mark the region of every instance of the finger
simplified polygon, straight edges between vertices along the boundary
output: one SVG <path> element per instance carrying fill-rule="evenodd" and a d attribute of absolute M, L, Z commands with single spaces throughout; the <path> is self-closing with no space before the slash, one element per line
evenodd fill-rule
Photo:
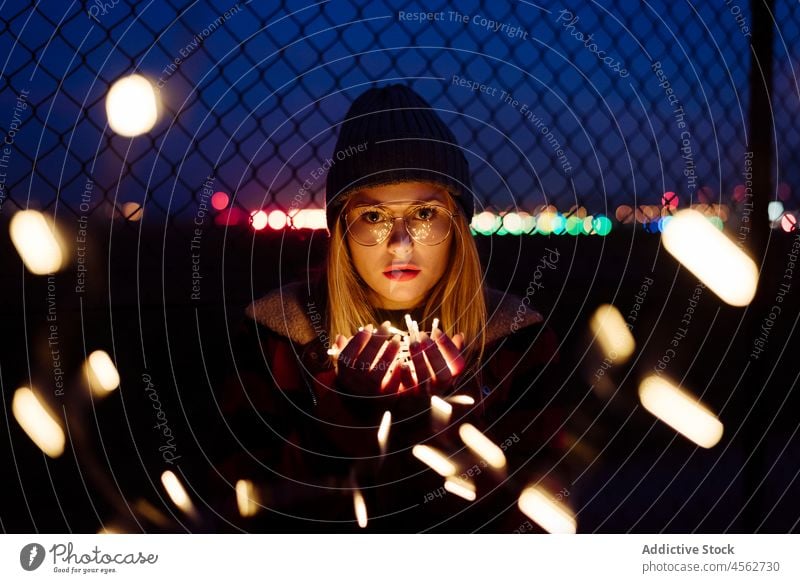
<path fill-rule="evenodd" d="M 402 378 L 402 369 L 399 362 L 394 364 L 396 365 L 388 370 L 381 383 L 381 392 L 388 393 L 394 393 L 398 391 Z"/>
<path fill-rule="evenodd" d="M 342 350 L 339 356 L 339 360 L 349 366 L 354 362 L 356 357 L 362 350 L 369 340 L 372 334 L 371 330 L 364 328 L 351 338 L 347 345 Z"/>
<path fill-rule="evenodd" d="M 387 330 L 382 327 L 376 332 L 375 332 L 366 344 L 362 351 L 357 358 L 358 361 L 364 363 L 365 369 L 371 369 L 373 363 L 388 339 L 390 337 Z M 367 328 L 371 328 L 370 324 Z"/>
<path fill-rule="evenodd" d="M 400 339 L 398 335 L 395 335 L 387 345 L 385 350 L 380 355 L 374 367 L 376 369 L 387 371 L 395 360 L 400 349 Z"/>
<path fill-rule="evenodd" d="M 417 384 L 421 386 L 428 382 L 431 376 L 427 361 L 425 359 L 423 348 L 420 342 L 413 342 L 410 346 L 410 353 L 416 375 Z"/>
<path fill-rule="evenodd" d="M 399 391 L 408 390 L 413 388 L 417 384 L 412 373 L 411 368 L 409 364 L 404 363 L 400 365 L 401 376 L 401 380 L 402 386 L 398 388 Z"/>
<path fill-rule="evenodd" d="M 432 369 L 432 374 L 435 384 L 446 385 L 451 381 L 453 375 L 445 358 L 441 351 L 439 345 L 429 340 L 426 340 L 428 346 L 423 350 L 428 361 Z"/>
<path fill-rule="evenodd" d="M 452 375 L 457 375 L 461 373 L 465 366 L 465 362 L 461 353 L 461 348 L 463 345 L 463 335 L 457 333 L 452 340 L 444 333 L 434 334 L 434 340 L 442 353 Z"/>

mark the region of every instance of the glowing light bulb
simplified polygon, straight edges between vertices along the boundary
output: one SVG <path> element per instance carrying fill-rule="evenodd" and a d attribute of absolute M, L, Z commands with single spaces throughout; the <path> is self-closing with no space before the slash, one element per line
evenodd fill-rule
<path fill-rule="evenodd" d="M 608 358 L 625 360 L 631 356 L 635 349 L 635 341 L 628 328 L 622 315 L 616 307 L 608 303 L 599 307 L 590 319 L 590 329 L 595 336 L 603 352 Z"/>
<path fill-rule="evenodd" d="M 157 121 L 158 113 L 158 107 L 156 95 L 152 85 L 147 79 L 139 75 L 132 75 L 118 80 L 111 87 L 106 98 L 106 109 L 109 125 L 114 132 L 124 137 L 134 137 L 150 131 Z"/>
<path fill-rule="evenodd" d="M 359 528 L 366 528 L 368 524 L 368 516 L 366 504 L 362 494 L 357 488 L 353 493 L 354 510 Z"/>
<path fill-rule="evenodd" d="M 63 254 L 57 236 L 56 228 L 50 226 L 44 216 L 37 211 L 32 210 L 18 211 L 10 221 L 10 238 L 26 267 L 32 274 L 41 275 L 55 272 L 63 267 Z"/>
<path fill-rule="evenodd" d="M 546 531 L 552 534 L 575 534 L 577 530 L 577 521 L 571 510 L 555 498 L 541 486 L 528 486 L 521 494 L 518 501 L 518 507 L 524 514 L 533 520 Z"/>
<path fill-rule="evenodd" d="M 105 351 L 98 350 L 91 353 L 86 362 L 86 371 L 89 381 L 90 387 L 95 394 L 102 395 L 112 391 L 118 387 L 120 382 L 120 377 L 116 368 L 111 358 Z"/>
<path fill-rule="evenodd" d="M 167 470 L 161 474 L 161 482 L 170 498 L 176 506 L 189 515 L 195 515 L 196 511 L 192 502 L 177 476 L 171 471 Z"/>
<path fill-rule="evenodd" d="M 456 474 L 457 470 L 456 466 L 440 451 L 432 447 L 425 445 L 415 445 L 412 451 L 412 455 L 430 467 L 440 475 L 446 477 Z"/>
<path fill-rule="evenodd" d="M 726 303 L 736 306 L 744 306 L 750 303 L 755 295 L 758 279 L 758 270 L 754 262 L 726 236 L 716 228 L 698 211 L 687 209 L 677 213 L 664 230 L 662 237 L 666 250 L 705 284 Z"/>
<path fill-rule="evenodd" d="M 639 388 L 639 395 L 642 405 L 652 414 L 692 441 L 704 448 L 710 448 L 717 444 L 723 435 L 723 425 L 709 409 L 692 395 L 661 377 L 653 375 L 643 380 Z"/>
<path fill-rule="evenodd" d="M 446 479 L 444 487 L 447 491 L 464 499 L 470 501 L 474 501 L 476 498 L 476 489 L 474 483 L 467 479 L 463 479 L 456 476 L 451 476 Z"/>
<path fill-rule="evenodd" d="M 21 387 L 15 391 L 12 401 L 12 411 L 15 418 L 24 431 L 39 448 L 52 459 L 62 455 L 65 445 L 65 437 L 64 432 L 49 411 L 29 388 Z"/>
<path fill-rule="evenodd" d="M 257 514 L 258 510 L 258 495 L 251 480 L 237 480 L 235 488 L 237 504 L 241 517 L 251 517 Z"/>
<path fill-rule="evenodd" d="M 377 438 L 381 453 L 385 455 L 391 425 L 392 417 L 390 411 L 385 411 L 382 417 L 377 434 Z"/>
<path fill-rule="evenodd" d="M 476 428 L 468 422 L 459 426 L 459 435 L 467 447 L 493 467 L 499 469 L 505 467 L 506 463 L 506 459 L 502 449 L 495 444 Z"/>

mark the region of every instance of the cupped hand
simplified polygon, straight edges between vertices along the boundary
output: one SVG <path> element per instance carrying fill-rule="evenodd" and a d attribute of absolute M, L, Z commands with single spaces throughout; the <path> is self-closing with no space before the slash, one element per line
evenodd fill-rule
<path fill-rule="evenodd" d="M 412 342 L 409 349 L 413 365 L 411 385 L 407 385 L 407 379 L 403 378 L 403 384 L 407 387 L 413 385 L 417 391 L 426 394 L 441 394 L 452 388 L 455 380 L 463 371 L 465 367 L 465 362 L 462 355 L 463 341 L 463 335 L 457 334 L 451 339 L 448 335 L 437 329 L 430 338 L 426 333 L 421 333 L 419 342 Z"/>
<path fill-rule="evenodd" d="M 390 391 L 396 391 L 400 381 L 400 367 L 395 359 L 400 349 L 399 335 L 392 337 L 388 329 L 390 323 L 384 322 L 376 331 L 370 323 L 349 340 L 341 335 L 337 336 L 336 345 L 339 352 L 336 358 L 338 383 L 343 390 L 354 395 L 374 395 Z"/>
<path fill-rule="evenodd" d="M 462 355 L 463 335 L 457 334 L 452 338 L 437 329 L 430 338 L 425 332 L 420 335 L 420 341 L 411 343 L 409 349 L 411 360 L 410 365 L 401 361 L 398 355 L 400 348 L 400 337 L 390 335 L 388 320 L 376 331 L 371 324 L 365 327 L 350 339 L 337 335 L 336 344 L 338 352 L 337 361 L 337 379 L 342 389 L 352 394 L 367 395 L 402 393 L 410 390 L 414 394 L 441 394 L 452 387 L 455 380 L 466 366 Z"/>

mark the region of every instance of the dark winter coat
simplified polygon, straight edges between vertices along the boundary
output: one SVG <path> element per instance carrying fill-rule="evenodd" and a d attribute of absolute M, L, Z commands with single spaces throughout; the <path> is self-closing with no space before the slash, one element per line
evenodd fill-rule
<path fill-rule="evenodd" d="M 547 374 L 557 358 L 555 335 L 544 325 L 542 315 L 528 308 L 518 297 L 491 290 L 487 293 L 488 321 L 483 363 L 479 370 L 468 366 L 453 392 L 474 397 L 475 406 L 454 405 L 450 427 L 437 425 L 430 415 L 428 395 L 367 399 L 348 395 L 336 387 L 336 375 L 327 352 L 329 345 L 322 306 L 308 294 L 306 284 L 291 284 L 270 293 L 247 307 L 245 322 L 234 346 L 235 368 L 220 397 L 220 408 L 228 427 L 220 432 L 219 471 L 231 485 L 244 477 L 265 485 L 268 506 L 282 512 L 282 530 L 288 521 L 302 531 L 318 531 L 320 524 L 335 524 L 334 530 L 346 530 L 353 519 L 350 487 L 364 488 L 375 510 L 401 518 L 383 520 L 386 530 L 421 530 L 442 522 L 435 516 L 445 515 L 443 530 L 462 530 L 459 519 L 449 519 L 454 501 L 443 504 L 442 479 L 415 459 L 409 450 L 420 441 L 453 455 L 464 477 L 493 484 L 492 488 L 519 489 L 530 476 L 532 462 L 542 467 L 552 462 L 552 453 L 558 449 L 560 414 L 549 404 L 557 389 L 546 382 Z M 489 472 L 485 463 L 467 453 L 456 432 L 462 421 L 476 425 L 504 449 L 509 465 L 503 475 Z M 389 450 L 381 457 L 376 435 L 384 410 L 393 411 Z M 348 522 L 321 523 L 316 520 L 343 520 Z M 438 503 L 438 512 L 432 512 L 434 497 Z"/>

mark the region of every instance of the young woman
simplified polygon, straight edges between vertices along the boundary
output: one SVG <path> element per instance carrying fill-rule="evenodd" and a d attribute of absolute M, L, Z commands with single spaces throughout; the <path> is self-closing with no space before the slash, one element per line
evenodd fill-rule
<path fill-rule="evenodd" d="M 222 408 L 233 443 L 219 468 L 230 488 L 243 477 L 270 483 L 271 505 L 291 509 L 309 531 L 322 519 L 353 522 L 352 503 L 329 505 L 330 497 L 341 502 L 342 490 L 329 484 L 373 483 L 372 496 L 384 500 L 378 506 L 414 530 L 422 528 L 408 513 L 396 512 L 398 504 L 418 505 L 441 479 L 411 456 L 411 448 L 418 443 L 437 444 L 446 450 L 464 450 L 457 437 L 457 427 L 467 420 L 507 449 L 507 456 L 528 460 L 554 437 L 553 427 L 543 427 L 542 406 L 552 395 L 543 393 L 540 373 L 555 357 L 555 338 L 542 324 L 542 317 L 519 298 L 486 288 L 477 250 L 469 227 L 474 209 L 467 159 L 446 125 L 420 96 L 402 84 L 366 91 L 353 104 L 343 122 L 327 180 L 326 209 L 330 239 L 324 276 L 282 287 L 248 306 L 245 331 L 235 350 L 237 373 L 222 397 Z M 431 396 L 449 399 L 453 410 L 449 419 L 431 417 Z M 376 433 L 388 410 L 393 416 L 389 441 L 380 444 Z"/>

